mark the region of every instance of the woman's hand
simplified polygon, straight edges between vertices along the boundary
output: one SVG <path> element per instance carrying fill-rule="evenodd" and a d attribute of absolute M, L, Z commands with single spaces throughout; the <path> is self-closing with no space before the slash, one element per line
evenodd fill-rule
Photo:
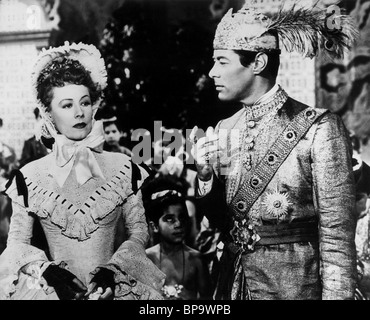
<path fill-rule="evenodd" d="M 43 272 L 43 276 L 49 286 L 53 287 L 60 300 L 80 300 L 84 298 L 87 288 L 74 274 L 67 270 L 56 265 L 51 265 Z"/>
<path fill-rule="evenodd" d="M 105 268 L 101 268 L 95 275 L 88 286 L 88 289 L 85 295 L 88 299 L 95 300 L 112 300 L 114 297 L 115 282 L 114 281 L 114 272 Z"/>

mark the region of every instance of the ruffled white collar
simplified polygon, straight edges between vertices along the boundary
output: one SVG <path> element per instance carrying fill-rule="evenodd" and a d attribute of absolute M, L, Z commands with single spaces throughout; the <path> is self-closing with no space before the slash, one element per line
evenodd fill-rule
<path fill-rule="evenodd" d="M 103 151 L 104 137 L 103 127 L 101 121 L 94 121 L 92 129 L 89 135 L 84 139 L 80 141 L 74 141 L 69 139 L 65 136 L 60 134 L 56 135 L 53 147 L 53 154 L 55 158 L 55 165 L 52 173 L 59 186 L 62 187 L 71 171 L 74 167 L 76 174 L 77 182 L 81 185 L 87 182 L 90 178 L 99 177 L 105 180 L 105 178 L 94 156 L 92 151 L 99 152 L 99 153 Z"/>

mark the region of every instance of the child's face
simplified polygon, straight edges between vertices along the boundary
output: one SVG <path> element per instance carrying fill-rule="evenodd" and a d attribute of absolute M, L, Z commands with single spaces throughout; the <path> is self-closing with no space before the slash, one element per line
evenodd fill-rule
<path fill-rule="evenodd" d="M 119 141 L 122 135 L 122 133 L 120 132 L 115 124 L 110 124 L 104 128 L 104 132 L 105 140 L 109 145 L 118 145 L 119 143 Z"/>
<path fill-rule="evenodd" d="M 175 244 L 180 243 L 184 240 L 186 232 L 186 225 L 188 218 L 186 208 L 181 204 L 174 204 L 170 205 L 161 217 L 158 222 L 158 231 L 161 237 L 162 241 L 164 241 Z"/>

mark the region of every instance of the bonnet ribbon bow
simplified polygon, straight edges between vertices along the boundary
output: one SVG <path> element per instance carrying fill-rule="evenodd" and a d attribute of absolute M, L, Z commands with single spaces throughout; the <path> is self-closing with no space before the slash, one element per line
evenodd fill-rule
<path fill-rule="evenodd" d="M 102 121 L 95 121 L 91 132 L 86 138 L 80 141 L 73 141 L 67 138 L 63 135 L 58 134 L 53 145 L 53 150 L 55 154 L 56 164 L 54 176 L 59 186 L 62 187 L 64 184 L 73 167 L 74 167 L 78 184 L 82 185 L 87 182 L 90 178 L 99 177 L 105 180 L 105 178 L 92 151 L 100 153 L 103 151 L 104 138 L 102 126 Z"/>

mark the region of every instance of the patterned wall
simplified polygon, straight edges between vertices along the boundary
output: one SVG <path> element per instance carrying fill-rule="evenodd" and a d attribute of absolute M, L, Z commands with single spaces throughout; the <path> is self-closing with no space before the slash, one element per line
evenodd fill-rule
<path fill-rule="evenodd" d="M 24 141 L 32 136 L 35 130 L 35 117 L 33 113 L 34 108 L 37 106 L 33 98 L 30 80 L 31 69 L 38 53 L 39 48 L 48 45 L 48 40 L 50 27 L 49 22 L 39 1 L 35 0 L 0 0 L 0 95 L 1 99 L 0 110 L 0 116 L 3 120 L 3 128 L 1 140 L 14 148 L 18 158 L 20 157 Z"/>
<path fill-rule="evenodd" d="M 351 130 L 362 139 L 363 159 L 370 164 L 370 143 L 368 142 L 370 135 L 370 0 L 348 0 L 342 2 L 344 7 L 351 16 L 353 16 L 360 31 L 360 36 L 355 46 L 343 61 L 317 61 L 316 72 L 316 85 L 317 105 L 326 107 L 342 116 L 347 128 Z M 331 1 L 326 1 L 329 5 Z"/>

